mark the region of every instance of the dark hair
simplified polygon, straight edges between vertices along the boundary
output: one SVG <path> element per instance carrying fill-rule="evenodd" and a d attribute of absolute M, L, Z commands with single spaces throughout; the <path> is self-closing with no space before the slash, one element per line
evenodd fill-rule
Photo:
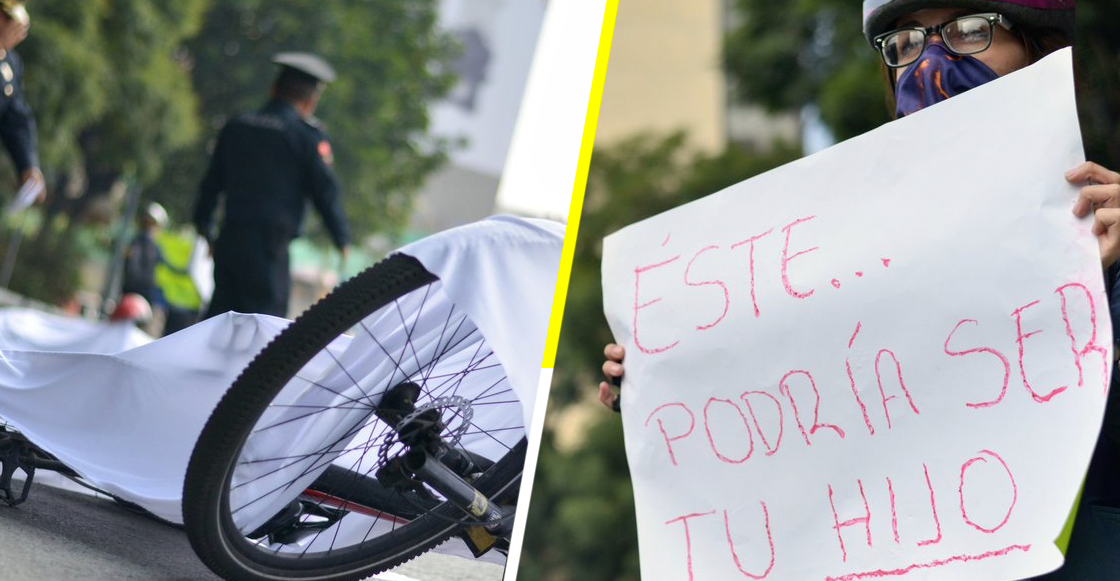
<path fill-rule="evenodd" d="M 308 74 L 289 67 L 283 67 L 274 82 L 275 97 L 291 102 L 303 102 L 312 98 L 319 89 L 320 85 L 319 80 Z"/>
<path fill-rule="evenodd" d="M 1058 50 L 1072 45 L 1072 41 L 1066 33 L 1061 30 L 1053 28 L 1034 28 L 1022 26 L 1015 26 L 1011 32 L 1017 36 L 1027 50 L 1029 64 L 1033 64 L 1048 55 Z M 879 65 L 884 84 L 886 105 L 892 120 L 895 116 L 896 108 L 894 72 L 879 58 Z M 1075 79 L 1078 77 L 1075 70 Z"/>
<path fill-rule="evenodd" d="M 1074 44 L 1067 34 L 1060 30 L 1052 28 L 1031 28 L 1019 26 L 1014 29 L 1028 50 L 1029 63 L 1033 64 L 1044 57 L 1061 49 Z"/>

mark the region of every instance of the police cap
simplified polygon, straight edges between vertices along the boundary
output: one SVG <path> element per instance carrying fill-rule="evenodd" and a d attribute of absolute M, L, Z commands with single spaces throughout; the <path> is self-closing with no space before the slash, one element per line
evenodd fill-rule
<path fill-rule="evenodd" d="M 29 16 L 23 1 L 17 0 L 0 0 L 0 11 L 22 24 L 27 25 L 29 22 Z"/>
<path fill-rule="evenodd" d="M 272 62 L 281 66 L 301 72 L 323 82 L 328 83 L 334 81 L 337 75 L 332 67 L 320 57 L 311 53 L 299 52 L 276 53 L 273 57 Z"/>

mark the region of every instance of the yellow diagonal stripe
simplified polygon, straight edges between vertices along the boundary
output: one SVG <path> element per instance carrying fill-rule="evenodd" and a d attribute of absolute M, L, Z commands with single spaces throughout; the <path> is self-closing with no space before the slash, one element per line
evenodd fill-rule
<path fill-rule="evenodd" d="M 618 0 L 608 0 L 606 4 L 582 139 L 568 217 L 561 260 L 550 318 L 547 340 L 541 368 L 554 368 L 556 353 L 574 254 L 595 133 L 609 57 L 618 4 Z"/>

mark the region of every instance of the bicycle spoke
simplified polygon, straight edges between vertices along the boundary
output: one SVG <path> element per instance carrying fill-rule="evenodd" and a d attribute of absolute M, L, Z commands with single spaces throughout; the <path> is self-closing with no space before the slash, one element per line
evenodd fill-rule
<path fill-rule="evenodd" d="M 266 537 L 252 543 L 277 558 L 316 559 L 355 545 L 386 541 L 411 527 L 418 515 L 450 523 L 471 522 L 473 518 L 426 484 L 402 481 L 399 489 L 379 483 L 384 462 L 416 445 L 397 441 L 399 427 L 386 424 L 376 407 L 390 389 L 407 382 L 419 387 L 416 416 L 423 410 L 436 409 L 439 436 L 483 472 L 508 453 L 524 430 L 520 405 L 491 347 L 465 313 L 445 297 L 438 282 L 418 286 L 414 291 L 355 321 L 346 342 L 331 341 L 290 378 L 249 433 L 254 455 L 239 458 L 229 488 L 229 512 L 250 527 L 266 519 L 295 497 L 302 503 L 294 533 L 287 544 Z M 314 438 L 294 447 L 282 443 L 295 436 Z M 408 471 L 393 477 L 402 468 L 391 468 L 390 478 L 412 477 Z M 468 409 L 487 410 L 481 417 Z M 367 498 L 373 506 L 354 499 Z"/>

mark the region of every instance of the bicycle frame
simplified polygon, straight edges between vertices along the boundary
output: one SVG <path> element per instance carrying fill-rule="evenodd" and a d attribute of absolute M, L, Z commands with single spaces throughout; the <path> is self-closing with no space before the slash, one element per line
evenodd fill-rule
<path fill-rule="evenodd" d="M 406 452 L 386 461 L 376 475 L 377 482 L 386 488 L 427 494 L 421 485 L 427 485 L 463 511 L 469 519 L 461 522 L 464 533 L 462 537 L 476 557 L 496 546 L 499 540 L 508 542 L 513 526 L 513 507 L 504 508 L 474 487 L 467 479 L 470 475 L 484 471 L 485 461 L 458 450 L 439 435 L 446 427 L 436 408 L 414 406 L 421 387 L 413 383 L 402 383 L 387 392 L 374 412 L 381 420 L 394 427 L 395 440 L 406 447 Z M 411 516 L 400 512 L 400 507 L 368 506 L 316 490 L 313 485 L 262 525 L 245 536 L 256 539 L 267 536 L 271 542 L 290 543 L 334 525 L 347 511 L 392 519 Z"/>
<path fill-rule="evenodd" d="M 78 477 L 77 473 L 49 454 L 37 447 L 21 434 L 0 425 L 0 501 L 12 508 L 26 501 L 37 469 L 55 471 L 70 477 Z M 22 489 L 17 496 L 12 489 L 12 479 L 17 469 L 22 470 L 26 475 Z"/>

